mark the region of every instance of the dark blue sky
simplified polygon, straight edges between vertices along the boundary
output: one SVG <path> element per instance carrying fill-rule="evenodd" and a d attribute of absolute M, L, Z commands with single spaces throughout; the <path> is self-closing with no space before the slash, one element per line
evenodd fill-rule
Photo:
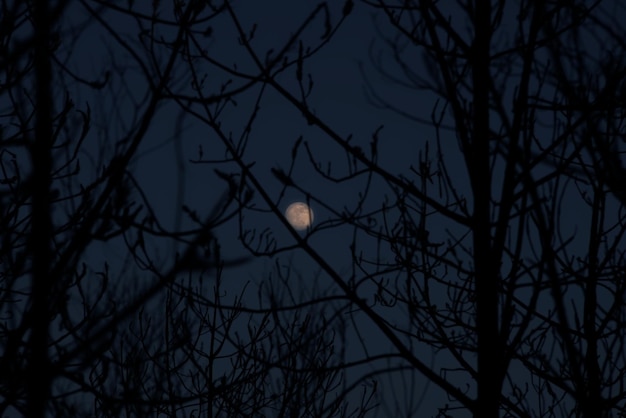
<path fill-rule="evenodd" d="M 319 162 L 323 168 L 332 163 L 332 175 L 345 176 L 351 159 L 336 141 L 317 127 L 309 125 L 301 113 L 270 86 L 257 84 L 223 107 L 219 118 L 222 130 L 236 142 L 245 137 L 246 146 L 241 158 L 281 212 L 293 201 L 310 199 L 316 218 L 312 230 L 300 234 L 331 267 L 348 281 L 355 270 L 349 245 L 355 240 L 358 253 L 373 259 L 378 251 L 376 239 L 346 224 L 338 225 L 336 214 L 354 210 L 360 194 L 369 187 L 364 211 L 380 209 L 384 201 L 391 206 L 396 198 L 392 187 L 376 175 L 368 187 L 365 177 L 338 183 L 323 178 L 311 165 Z M 433 160 L 437 151 L 436 129 L 429 123 L 434 108 L 440 113 L 442 104 L 432 92 L 408 88 L 381 76 L 376 64 L 402 78 L 384 37 L 395 38 L 385 16 L 363 2 L 357 2 L 352 13 L 326 46 L 304 62 L 304 78 L 310 74 L 315 84 L 307 103 L 316 115 L 344 139 L 352 135 L 351 144 L 368 152 L 373 135 L 379 127 L 378 165 L 390 174 L 419 182 L 414 172 L 427 143 Z M 179 107 L 178 103 L 165 100 L 131 164 L 133 175 L 163 228 L 188 228 L 194 225 L 180 208 L 185 204 L 202 218 L 211 211 L 228 187 L 216 172 L 239 174 L 241 170 L 234 162 L 206 163 L 226 157 L 224 145 L 210 126 Z M 116 140 L 123 140 L 145 108 L 149 88 L 135 59 L 93 19 L 86 21 L 82 2 L 74 2 L 66 14 L 67 23 L 81 26 L 68 32 L 78 37 L 61 45 L 60 55 L 67 54 L 68 68 L 86 77 L 105 79 L 105 71 L 112 71 L 107 88 L 94 92 L 72 84 L 56 87 L 60 98 L 67 87 L 77 107 L 84 109 L 88 101 L 93 113 L 93 128 L 81 153 L 81 179 L 88 183 L 113 155 Z M 306 300 L 313 292 L 341 293 L 328 275 L 299 247 L 271 257 L 256 257 L 240 267 L 226 269 L 223 275 L 227 297 L 233 297 L 251 281 L 245 304 L 258 306 L 257 289 L 271 280 L 276 285 L 277 268 L 290 271 L 289 286 L 299 300 Z M 246 32 L 256 25 L 252 46 L 261 58 L 279 49 L 319 3 L 311 0 L 234 1 L 235 12 Z M 226 260 L 249 254 L 240 240 L 251 235 L 272 241 L 277 249 L 295 245 L 295 238 L 281 219 L 271 212 L 257 189 L 250 207 L 242 212 L 241 229 L 238 216 L 215 231 Z M 426 393 L 417 416 L 432 416 L 449 400 L 416 370 L 384 376 L 379 387 L 382 404 L 414 400 L 404 411 L 380 409 L 378 416 L 392 416 L 411 411 Z M 225 66 L 253 76 L 258 70 L 239 41 L 232 21 L 226 14 L 206 23 L 212 30 L 199 47 Z M 355 314 L 340 344 L 346 342 L 346 360 L 354 361 L 368 355 L 387 352 L 391 345 L 363 315 Z M 587 235 L 586 210 L 572 184 L 566 193 L 560 222 L 565 233 L 577 233 L 571 254 L 584 254 Z M 471 203 L 468 175 L 453 130 L 440 129 L 440 149 L 456 189 Z M 106 261 L 120 278 L 142 281 L 141 273 L 130 273 L 123 261 L 128 255 L 120 239 L 91 247 L 85 256 L 94 272 Z M 140 44 L 138 22 L 112 9 L 98 12 L 98 16 L 127 42 L 151 73 L 164 64 L 151 62 Z M 445 370 L 451 354 L 425 346 L 411 346 L 424 363 L 437 362 L 434 368 L 474 396 L 473 380 L 464 372 Z M 230 89 L 246 83 L 245 77 L 238 78 L 215 66 L 202 66 L 206 91 L 213 92 L 230 77 Z M 430 242 L 442 242 L 464 229 L 438 214 L 429 217 Z M 171 265 L 180 246 L 156 237 L 150 244 L 151 255 L 164 267 Z M 319 46 L 324 29 L 323 12 L 302 34 L 305 48 Z M 405 45 L 403 56 L 415 74 L 428 78 L 429 70 L 418 50 Z M 505 23 L 494 43 L 494 48 L 513 43 L 515 10 L 506 8 Z M 193 94 L 188 69 L 181 62 L 172 84 L 173 93 Z M 417 120 L 413 120 L 373 104 L 365 84 L 369 82 L 377 94 Z M 549 142 L 558 123 L 547 118 L 537 125 L 538 144 Z M 294 164 L 292 179 L 301 190 L 285 189 L 271 169 L 287 170 Z M 467 25 L 458 6 L 451 3 L 444 9 L 462 34 Z M 297 93 L 295 66 L 277 76 L 278 82 Z M 392 324 L 407 325 L 406 311 L 386 310 L 384 315 Z M 513 97 L 517 81 L 514 64 L 510 83 L 502 84 L 503 97 Z M 340 19 L 343 2 L 330 2 L 328 9 L 333 25 Z M 359 296 L 374 304 L 375 281 L 360 288 Z M 350 371 L 349 379 L 385 365 L 382 361 Z M 495 164 L 494 190 L 498 194 L 502 178 L 502 165 Z M 174 37 L 176 28 L 159 25 L 159 36 Z M 249 136 L 244 129 L 261 96 Z M 394 262 L 392 253 L 383 245 L 380 260 Z M 436 182 L 429 186 L 433 195 L 445 200 Z M 299 137 L 303 140 L 294 163 L 292 153 Z M 494 69 L 494 79 L 504 80 L 504 69 Z M 161 1 L 164 16 L 171 14 L 169 2 Z M 536 176 L 553 168 L 538 166 L 534 172 Z M 532 237 L 524 248 L 532 259 Z M 330 316 L 334 306 L 320 307 L 320 311 Z M 494 111 L 492 130 L 498 131 L 498 117 Z M 394 212 L 387 221 L 392 225 L 400 216 Z M 310 161 L 304 145 L 312 151 L 314 162 Z M 540 308 L 550 310 L 547 296 Z M 167 57 L 167 51 L 158 49 L 157 56 Z M 385 219 L 377 215 L 377 226 L 382 226 Z M 297 57 L 298 45 L 287 55 Z M 383 278 L 398 280 L 394 272 Z M 520 365 L 512 365 L 512 377 Z M 435 295 L 445 302 L 447 294 Z M 203 280 L 214 280 L 209 273 Z M 444 125 L 453 123 L 447 116 Z M 366 273 L 357 271 L 357 279 Z"/>
<path fill-rule="evenodd" d="M 305 62 L 304 73 L 312 75 L 315 85 L 308 103 L 317 115 L 341 136 L 353 135 L 352 143 L 367 151 L 373 134 L 380 125 L 379 164 L 390 173 L 410 177 L 409 165 L 417 167 L 419 150 L 430 140 L 432 156 L 435 152 L 434 128 L 405 119 L 391 111 L 374 107 L 367 99 L 364 74 L 380 95 L 416 118 L 430 119 L 436 98 L 428 92 L 407 89 L 381 77 L 371 63 L 372 56 L 395 74 L 400 74 L 375 25 L 380 24 L 382 35 L 392 35 L 384 17 L 363 3 L 357 3 L 353 12 L 327 45 Z M 188 115 L 179 119 L 180 108 L 170 102 L 160 110 L 133 164 L 135 175 L 163 226 L 190 225 L 179 209 L 183 203 L 200 214 L 209 212 L 226 186 L 214 173 L 215 168 L 227 173 L 240 171 L 234 164 L 192 164 L 201 146 L 206 159 L 224 158 L 224 147 L 207 125 Z M 271 172 L 272 168 L 289 169 L 294 144 L 301 135 L 323 167 L 332 162 L 334 176 L 346 174 L 346 155 L 342 148 L 317 128 L 309 126 L 301 113 L 267 86 L 242 159 L 253 164 L 252 171 L 282 211 L 294 200 L 307 199 L 302 193 L 289 189 L 281 201 L 277 201 L 282 185 Z M 73 46 L 76 65 L 95 73 L 113 63 L 122 70 L 112 81 L 112 89 L 104 91 L 99 123 L 108 136 L 132 117 L 134 110 L 142 108 L 146 86 L 132 60 L 102 31 L 87 29 Z M 243 1 L 234 3 L 236 12 L 246 30 L 258 24 L 252 45 L 262 58 L 270 49 L 278 50 L 318 2 L 285 0 L 268 2 Z M 336 289 L 329 278 L 300 250 L 293 250 L 273 258 L 257 258 L 239 268 L 226 270 L 224 279 L 233 294 L 249 280 L 259 284 L 268 278 L 276 262 L 300 273 L 295 279 L 305 281 L 292 283 L 293 289 Z M 315 174 L 303 146 L 299 150 L 293 180 L 302 188 L 337 212 L 352 208 L 366 184 L 363 179 L 336 184 Z M 348 277 L 351 273 L 350 245 L 353 230 L 349 225 L 313 230 L 308 242 L 338 272 Z M 236 64 L 238 69 L 253 74 L 257 71 L 243 47 L 238 44 L 232 22 L 225 16 L 210 23 L 214 31 L 204 46 L 210 54 L 226 65 Z M 254 201 L 259 212 L 248 210 L 243 213 L 243 230 L 260 232 L 266 230 L 279 247 L 294 244 L 292 236 L 257 194 Z M 239 138 L 260 91 L 258 86 L 235 98 L 238 106 L 226 105 L 220 118 L 224 130 Z M 357 325 L 367 348 L 360 347 L 352 330 L 347 335 L 349 360 L 355 360 L 365 355 L 384 352 L 391 346 L 365 319 Z M 384 400 L 392 394 L 417 398 L 427 381 L 418 373 L 408 373 L 416 386 L 406 386 L 399 373 L 383 380 L 381 387 Z M 467 188 L 467 176 L 460 161 L 455 136 L 444 131 L 443 146 L 450 171 L 460 192 Z M 241 232 L 234 221 L 216 230 L 226 259 L 246 254 L 240 242 Z M 371 210 L 378 209 L 385 198 L 394 199 L 387 185 L 375 177 L 366 204 Z M 136 42 L 134 21 L 108 10 L 104 15 L 106 22 Z M 434 416 L 437 407 L 446 402 L 440 392 L 430 392 L 420 411 L 420 416 Z M 316 218 L 315 227 L 323 227 L 335 217 L 321 205 L 312 203 Z M 155 242 L 154 253 L 165 264 L 171 263 L 174 250 L 169 244 Z M 315 46 L 324 30 L 322 18 L 308 28 L 304 40 Z M 207 74 L 207 85 L 215 88 L 229 76 L 213 67 Z M 377 242 L 360 234 L 358 240 L 359 251 L 372 256 Z M 99 252 L 99 256 L 110 261 L 114 253 L 122 257 L 125 250 L 111 247 Z M 339 19 L 343 2 L 332 2 L 329 7 L 333 24 Z M 278 77 L 287 87 L 295 87 L 294 69 Z M 415 73 L 426 73 L 421 58 L 418 54 L 410 58 Z M 372 302 L 374 288 L 365 286 L 361 294 Z M 429 364 L 433 352 L 426 350 L 418 355 Z M 111 105 L 121 110 L 119 116 L 106 113 Z M 187 80 L 179 84 L 181 91 L 189 91 Z M 438 364 L 445 364 L 446 355 L 439 353 Z M 446 224 L 438 231 L 442 240 L 444 228 L 456 228 Z M 398 314 L 394 319 L 403 324 L 407 319 Z M 247 303 L 257 303 L 253 292 Z M 118 92 L 114 103 L 110 97 L 111 92 Z M 236 87 L 242 80 L 233 80 Z M 92 137 L 93 145 L 99 138 Z"/>
<path fill-rule="evenodd" d="M 430 94 L 406 89 L 380 77 L 371 62 L 371 51 L 393 70 L 393 63 L 375 28 L 375 22 L 384 27 L 384 21 L 373 9 L 359 3 L 331 41 L 305 63 L 304 72 L 312 75 L 315 85 L 309 103 L 314 112 L 342 136 L 353 135 L 352 143 L 368 151 L 373 134 L 381 125 L 379 164 L 391 173 L 409 175 L 409 165 L 416 165 L 418 152 L 433 135 L 434 129 L 408 120 L 388 110 L 378 109 L 368 102 L 362 70 L 381 95 L 417 117 L 429 119 L 436 98 Z M 211 209 L 226 185 L 214 175 L 213 169 L 236 172 L 238 168 L 231 165 L 191 164 L 190 160 L 198 158 L 198 146 L 202 147 L 206 159 L 222 159 L 224 150 L 212 131 L 204 124 L 190 117 L 183 118 L 181 133 L 177 131 L 178 108 L 171 104 L 161 110 L 134 164 L 136 176 L 164 226 L 176 226 L 181 195 L 185 204 L 200 214 Z M 309 126 L 301 113 L 271 89 L 267 87 L 243 159 L 254 164 L 253 172 L 273 198 L 277 199 L 282 186 L 271 172 L 272 168 L 289 169 L 294 144 L 301 135 L 322 167 L 332 163 L 333 174 L 339 177 L 347 174 L 345 152 L 319 129 Z M 269 7 L 265 2 L 236 2 L 236 10 L 244 26 L 258 25 L 253 45 L 262 57 L 268 49 L 279 49 L 318 3 L 312 2 L 273 1 Z M 300 249 L 276 257 L 254 259 L 242 267 L 224 271 L 224 278 L 233 295 L 249 280 L 258 283 L 266 281 L 277 264 L 292 269 L 291 286 L 305 298 L 305 289 L 324 289 L 336 294 L 337 289 L 329 278 Z M 364 179 L 337 184 L 324 179 L 315 173 L 303 146 L 300 146 L 293 179 L 302 188 L 337 212 L 354 209 L 355 202 L 365 186 Z M 347 278 L 352 272 L 350 248 L 353 230 L 350 226 L 331 227 L 326 223 L 336 217 L 319 204 L 312 203 L 316 218 L 315 226 L 325 228 L 313 232 L 308 240 L 316 251 L 326 259 L 335 270 Z M 226 64 L 236 63 L 238 68 L 256 72 L 246 52 L 233 38 L 232 22 L 224 18 L 212 23 L 215 35 L 207 41 L 207 49 Z M 257 98 L 259 87 L 236 97 L 237 106 L 226 106 L 221 121 L 227 132 L 238 138 Z M 269 230 L 278 247 L 295 243 L 284 225 L 273 214 L 245 211 L 243 222 L 244 228 L 251 231 Z M 414 373 L 415 386 L 407 387 L 398 373 L 382 380 L 379 389 L 384 399 L 393 394 L 418 400 L 427 381 Z M 232 222 L 216 231 L 226 259 L 246 253 L 241 244 L 238 224 Z M 390 345 L 365 319 L 356 316 L 359 331 L 370 355 L 388 351 Z M 85 54 L 107 61 L 105 50 L 109 38 L 95 35 L 80 40 L 85 43 Z M 388 186 L 374 178 L 367 204 L 371 210 L 378 209 L 388 193 Z M 347 360 L 354 361 L 366 355 L 353 331 L 347 331 Z M 424 416 L 435 415 L 434 407 L 445 401 L 439 394 L 431 393 L 420 409 Z M 309 29 L 305 39 L 315 45 L 323 32 L 323 21 L 319 18 Z M 282 211 L 294 200 L 307 199 L 301 192 L 289 190 L 278 204 Z M 375 250 L 375 243 L 361 235 L 358 239 L 359 251 L 372 254 Z M 132 26 L 112 15 L 107 21 L 132 34 Z M 342 3 L 330 5 L 331 18 L 334 24 L 339 19 Z M 226 77 L 220 71 L 213 71 L 206 81 L 216 85 Z M 166 262 L 172 253 L 172 248 L 157 247 L 159 258 Z M 278 79 L 294 87 L 294 71 L 290 70 Z M 351 378 L 373 369 L 360 367 L 347 375 Z M 372 302 L 374 289 L 365 287 L 362 295 Z M 255 293 L 251 289 L 248 304 L 257 305 Z M 422 355 L 429 364 L 433 353 L 427 349 Z M 267 205 L 255 197 L 259 209 L 267 211 Z M 453 146 L 447 158 L 456 158 Z M 415 63 L 419 72 L 420 58 L 415 56 Z M 331 308 L 319 308 L 329 316 Z M 379 362 L 375 369 L 386 366 Z M 140 79 L 133 89 L 142 85 Z"/>
<path fill-rule="evenodd" d="M 429 118 L 435 98 L 427 94 L 409 91 L 381 78 L 370 63 L 370 48 L 375 54 L 384 49 L 373 22 L 381 22 L 375 11 L 363 4 L 356 4 L 355 9 L 330 42 L 305 63 L 304 72 L 312 75 L 315 85 L 309 104 L 319 117 L 343 136 L 353 135 L 352 143 L 367 150 L 374 132 L 381 125 L 379 163 L 392 174 L 408 173 L 408 166 L 416 163 L 418 151 L 432 135 L 432 129 L 407 120 L 390 111 L 376 108 L 368 102 L 362 69 L 382 95 L 419 117 Z M 180 109 L 172 103 L 161 108 L 133 164 L 134 173 L 163 227 L 191 226 L 179 209 L 182 202 L 202 216 L 213 207 L 227 185 L 213 174 L 216 167 L 225 172 L 238 172 L 233 164 L 193 164 L 201 146 L 206 159 L 224 158 L 224 149 L 210 128 L 192 117 L 179 118 Z M 333 175 L 346 175 L 346 153 L 318 128 L 309 126 L 301 113 L 275 92 L 267 87 L 243 159 L 254 164 L 252 171 L 275 200 L 283 187 L 271 172 L 272 168 L 288 169 L 296 140 L 301 136 L 323 167 L 332 162 Z M 125 126 L 143 106 L 147 87 L 133 61 L 97 24 L 85 28 L 72 46 L 73 66 L 86 73 L 100 74 L 112 64 L 121 71 L 113 77 L 110 88 L 89 99 L 102 136 L 91 135 L 88 150 L 95 161 L 107 153 L 100 148 L 102 139 L 117 131 L 123 134 Z M 262 57 L 267 50 L 280 48 L 318 3 L 314 2 L 273 1 L 269 7 L 266 2 L 238 2 L 235 9 L 244 26 L 258 25 L 253 45 Z M 294 250 L 275 257 L 253 259 L 242 267 L 225 270 L 224 280 L 233 297 L 249 281 L 260 283 L 266 280 L 277 264 L 292 269 L 292 286 L 298 292 L 313 288 L 336 290 L 330 279 L 302 251 Z M 293 178 L 298 185 L 337 212 L 352 208 L 365 183 L 362 179 L 340 185 L 323 179 L 312 169 L 303 143 L 299 150 Z M 319 204 L 313 203 L 317 226 L 326 226 L 310 235 L 309 242 L 339 273 L 348 276 L 352 272 L 349 246 L 354 232 L 350 226 L 331 227 L 326 223 L 335 217 Z M 236 41 L 232 23 L 225 17 L 211 22 L 215 35 L 205 41 L 207 50 L 225 64 L 255 72 L 248 55 Z M 260 89 L 256 87 L 235 98 L 238 106 L 226 106 L 221 119 L 222 127 L 238 139 Z M 273 214 L 245 211 L 243 222 L 244 228 L 251 231 L 268 230 L 278 246 L 293 245 L 294 241 L 284 225 Z M 105 260 L 122 275 L 127 266 L 121 263 L 126 251 L 119 243 L 91 248 L 89 256 L 94 270 Z M 234 221 L 216 230 L 226 260 L 247 253 L 241 244 L 239 226 Z M 112 10 L 101 14 L 107 23 L 134 42 L 138 31 L 133 21 Z M 370 354 L 385 351 L 390 345 L 365 321 L 361 332 Z M 367 203 L 371 209 L 379 208 L 388 188 L 375 179 Z M 156 241 L 153 248 L 156 259 L 166 265 L 171 263 L 174 250 L 168 243 Z M 356 360 L 364 355 L 352 331 L 347 335 L 349 360 Z M 309 29 L 305 39 L 315 46 L 323 32 L 323 19 L 318 19 Z M 289 190 L 278 204 L 282 211 L 291 201 L 307 199 L 302 192 Z M 207 84 L 217 86 L 226 79 L 224 73 L 214 69 L 207 78 Z M 380 386 L 385 397 L 404 383 L 392 376 L 392 386 Z M 331 20 L 336 23 L 340 17 L 342 3 L 330 5 Z M 278 78 L 293 86 L 295 72 L 291 70 Z M 375 250 L 373 243 L 359 240 L 360 250 Z M 425 405 L 426 417 L 434 413 L 429 408 L 436 404 L 431 401 Z M 249 304 L 257 305 L 255 291 L 250 291 Z M 259 209 L 267 211 L 267 205 L 255 197 Z M 425 382 L 418 375 L 416 387 L 421 390 Z M 81 13 L 69 13 L 70 18 L 77 18 Z M 111 115 L 111 106 L 120 111 Z"/>

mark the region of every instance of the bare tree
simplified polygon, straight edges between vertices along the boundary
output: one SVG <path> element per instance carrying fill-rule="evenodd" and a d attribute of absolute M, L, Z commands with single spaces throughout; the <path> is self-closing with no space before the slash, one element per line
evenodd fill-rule
<path fill-rule="evenodd" d="M 373 81 L 368 90 L 377 105 L 402 113 L 432 133 L 416 148 L 414 164 L 403 174 L 383 162 L 385 129 L 374 131 L 371 141 L 341 133 L 353 128 L 325 121 L 326 116 L 315 107 L 314 73 L 308 78 L 307 67 L 315 64 L 317 45 L 302 30 L 267 58 L 248 35 L 248 28 L 230 11 L 240 36 L 265 84 L 301 112 L 304 123 L 315 126 L 348 162 L 341 170 L 317 155 L 311 141 L 295 141 L 291 166 L 274 168 L 273 173 L 286 190 L 296 190 L 329 215 L 303 236 L 291 229 L 293 241 L 319 267 L 343 305 L 334 309 L 349 311 L 356 335 L 374 334 L 385 338 L 392 348 L 385 354 L 371 354 L 368 349 L 371 339 L 361 337 L 360 357 L 344 364 L 346 371 L 357 364 L 370 367 L 359 377 L 418 375 L 431 383 L 442 402 L 437 411 L 442 417 L 461 409 L 478 417 L 515 416 L 611 416 L 624 408 L 623 317 L 623 199 L 621 151 L 623 108 L 623 34 L 615 17 L 623 13 L 618 2 L 599 1 L 590 6 L 582 2 L 458 2 L 447 7 L 433 1 L 363 2 L 384 16 L 380 29 L 386 50 L 372 55 L 380 73 L 414 92 L 416 100 L 433 100 L 431 118 L 395 105 Z M 242 179 L 257 192 L 258 199 L 241 213 L 261 207 L 280 218 L 285 192 L 272 194 L 241 148 L 235 155 Z M 353 239 L 347 246 L 353 257 L 351 274 L 344 274 L 325 257 L 315 238 L 351 227 Z M 301 185 L 297 172 L 307 169 L 328 185 L 364 183 L 357 201 L 333 202 Z M 254 245 L 252 232 L 242 223 L 241 236 L 255 254 L 274 256 L 294 248 L 262 235 L 271 245 Z M 407 416 L 418 414 L 419 404 L 396 398 L 395 412 Z M 432 348 L 437 352 L 431 365 L 423 358 Z M 291 66 L 295 80 L 278 77 Z M 349 0 L 342 8 L 344 19 L 354 6 Z M 306 155 L 302 160 L 298 151 L 304 143 Z M 309 303 L 324 304 L 324 299 L 310 299 Z"/>
<path fill-rule="evenodd" d="M 501 2 L 369 1 L 319 4 L 281 29 L 254 18 L 251 3 L 201 1 L 142 4 L 82 0 L 74 2 L 3 2 L 0 102 L 2 109 L 1 187 L 2 335 L 2 414 L 46 415 L 364 416 L 369 413 L 404 416 L 614 416 L 624 409 L 624 190 L 622 181 L 625 50 L 619 1 Z M 376 13 L 370 37 L 379 36 L 371 48 L 375 74 L 363 65 L 370 101 L 389 112 L 362 114 L 361 120 L 381 118 L 381 127 L 364 136 L 362 128 L 327 113 L 318 100 L 324 91 L 315 69 L 328 45 L 340 38 L 356 7 Z M 155 145 L 151 132 L 164 114 L 171 115 L 178 177 L 174 222 L 167 222 L 135 167 Z M 284 134 L 294 139 L 288 164 L 269 167 L 254 150 L 267 145 L 260 124 L 299 116 L 302 128 Z M 388 156 L 390 135 L 382 122 L 399 114 L 415 123 L 413 162 L 405 171 Z M 226 254 L 219 233 L 235 225 L 239 242 L 257 260 L 267 259 L 273 267 L 252 282 L 231 280 L 248 257 Z M 187 204 L 181 181 L 188 169 L 212 167 L 213 205 Z M 85 70 L 73 54 L 90 27 L 107 40 L 105 66 L 96 73 Z M 316 211 L 316 223 L 303 233 L 293 229 L 281 213 L 289 195 L 300 194 Z M 410 93 L 414 102 L 432 102 L 430 114 L 399 101 L 376 81 L 380 76 Z M 269 45 L 263 35 L 285 29 L 283 43 Z M 330 189 L 355 191 L 354 198 L 329 199 Z M 202 138 L 190 144 L 182 139 L 189 126 Z M 334 260 L 325 241 L 350 259 Z M 278 95 L 293 113 L 275 109 Z M 100 256 L 123 248 L 122 257 Z M 303 254 L 308 258 L 303 268 L 294 260 Z"/>
<path fill-rule="evenodd" d="M 244 283 L 225 285 L 223 275 L 250 260 L 246 255 L 223 256 L 217 232 L 232 227 L 253 197 L 252 190 L 236 177 L 215 169 L 212 207 L 197 208 L 186 204 L 180 183 L 173 222 L 166 219 L 136 167 L 155 144 L 152 130 L 160 128 L 165 109 L 175 110 L 173 137 L 164 138 L 179 151 L 186 123 L 194 114 L 188 105 L 195 101 L 208 109 L 208 125 L 223 127 L 221 113 L 261 81 L 262 73 L 232 86 L 227 77 L 242 75 L 218 54 L 198 48 L 198 39 L 208 40 L 215 35 L 210 25 L 234 13 L 228 3 L 194 2 L 154 2 L 149 5 L 88 0 L 86 1 L 3 1 L 0 29 L 0 99 L 1 117 L 0 262 L 0 365 L 0 416 L 57 416 L 362 416 L 373 401 L 368 390 L 360 402 L 348 403 L 342 374 L 332 347 L 335 324 L 329 326 L 314 306 L 277 307 L 276 290 L 251 295 Z M 85 52 L 81 39 L 106 39 L 99 47 L 104 58 L 95 71 L 80 54 Z M 199 160 L 217 166 L 237 160 L 238 152 L 230 139 L 218 143 L 227 151 L 213 161 Z M 178 175 L 183 177 L 188 160 L 177 154 Z M 202 71 L 221 71 L 205 86 Z M 224 30 L 224 38 L 237 41 Z"/>

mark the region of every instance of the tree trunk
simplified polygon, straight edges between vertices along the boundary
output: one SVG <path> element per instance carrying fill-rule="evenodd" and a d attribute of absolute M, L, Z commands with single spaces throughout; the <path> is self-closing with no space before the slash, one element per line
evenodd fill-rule
<path fill-rule="evenodd" d="M 489 108 L 490 56 L 491 6 L 489 1 L 478 1 L 476 5 L 474 18 L 475 35 L 471 58 L 473 83 L 473 134 L 469 148 L 470 156 L 469 166 L 474 200 L 473 238 L 475 270 L 476 312 L 476 329 L 478 342 L 477 353 L 478 368 L 477 379 L 477 403 L 473 416 L 483 418 L 498 418 L 500 391 L 498 361 L 500 355 L 498 329 L 497 270 L 491 256 L 490 202 L 491 195 Z"/>

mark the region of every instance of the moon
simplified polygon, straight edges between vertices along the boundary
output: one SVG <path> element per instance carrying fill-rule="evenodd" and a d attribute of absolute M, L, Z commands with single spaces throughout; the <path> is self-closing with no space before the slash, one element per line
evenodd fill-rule
<path fill-rule="evenodd" d="M 287 220 L 295 230 L 304 230 L 312 224 L 314 217 L 313 210 L 306 204 L 302 202 L 294 202 L 288 206 L 285 212 L 285 216 Z"/>

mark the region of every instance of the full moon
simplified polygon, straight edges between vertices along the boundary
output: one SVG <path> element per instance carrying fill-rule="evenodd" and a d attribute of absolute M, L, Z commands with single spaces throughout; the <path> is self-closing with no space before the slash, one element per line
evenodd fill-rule
<path fill-rule="evenodd" d="M 289 205 L 286 210 L 285 213 L 286 218 L 293 228 L 297 230 L 304 230 L 311 225 L 314 219 L 313 211 L 307 204 L 300 202 L 296 202 Z"/>

